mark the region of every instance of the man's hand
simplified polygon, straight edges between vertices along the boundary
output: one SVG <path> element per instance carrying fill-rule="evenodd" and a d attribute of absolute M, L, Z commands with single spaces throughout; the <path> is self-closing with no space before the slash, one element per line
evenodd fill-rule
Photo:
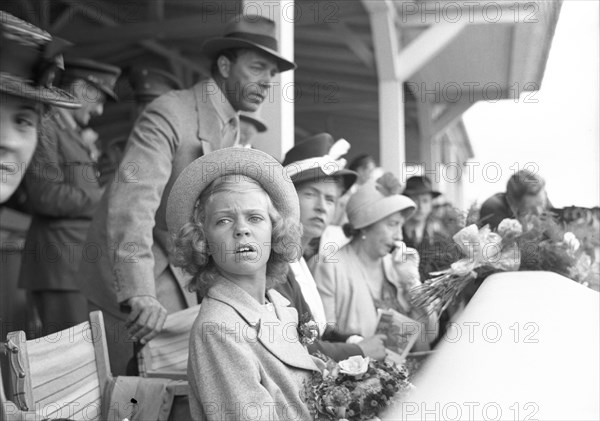
<path fill-rule="evenodd" d="M 126 322 L 126 326 L 133 340 L 138 341 L 143 345 L 156 336 L 162 329 L 167 315 L 167 311 L 159 302 L 156 298 L 149 296 L 134 296 L 128 300 L 128 304 L 132 309 Z"/>
<path fill-rule="evenodd" d="M 378 360 L 384 360 L 386 356 L 386 350 L 384 344 L 384 340 L 388 337 L 384 334 L 377 334 L 373 336 L 365 339 L 357 344 L 365 356 Z"/>

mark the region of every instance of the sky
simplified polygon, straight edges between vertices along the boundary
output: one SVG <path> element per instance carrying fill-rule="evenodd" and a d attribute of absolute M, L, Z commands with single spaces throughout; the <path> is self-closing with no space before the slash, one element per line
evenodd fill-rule
<path fill-rule="evenodd" d="M 600 205 L 600 135 L 599 131 L 600 101 L 599 69 L 600 53 L 600 12 L 598 0 L 565 0 L 562 7 L 541 88 L 533 97 L 539 101 L 535 104 L 509 100 L 493 103 L 479 102 L 470 108 L 463 117 L 476 156 L 471 160 L 478 163 L 480 169 L 487 163 L 497 163 L 493 166 L 502 170 L 497 182 L 490 181 L 496 178 L 491 170 L 486 178 L 475 170 L 472 184 L 465 181 L 465 204 L 471 204 L 476 200 L 480 203 L 492 194 L 505 190 L 506 182 L 515 169 L 525 167 L 537 171 L 546 181 L 546 187 L 550 200 L 555 207 L 576 206 L 592 207 Z"/>

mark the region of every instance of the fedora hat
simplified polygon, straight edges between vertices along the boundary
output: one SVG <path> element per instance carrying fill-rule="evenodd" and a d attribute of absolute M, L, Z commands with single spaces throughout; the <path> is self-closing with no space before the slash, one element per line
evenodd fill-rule
<path fill-rule="evenodd" d="M 346 154 L 351 145 L 343 139 L 341 139 L 334 143 L 333 137 L 328 133 L 320 133 L 304 139 L 298 143 L 286 153 L 283 163 L 292 181 L 296 185 L 306 181 L 314 181 L 321 180 L 328 177 L 338 177 L 342 179 L 344 184 L 344 193 L 354 184 L 358 176 L 356 172 L 345 169 L 346 160 L 340 158 Z"/>
<path fill-rule="evenodd" d="M 259 133 L 263 133 L 263 132 L 267 131 L 267 126 L 265 122 L 260 117 L 257 112 L 240 112 L 240 121 L 246 121 L 254 125 Z"/>
<path fill-rule="evenodd" d="M 149 102 L 167 92 L 183 88 L 181 82 L 172 74 L 163 70 L 149 67 L 135 67 L 129 71 L 129 82 L 133 90 L 136 101 L 141 102 Z"/>
<path fill-rule="evenodd" d="M 398 179 L 388 172 L 376 180 L 372 179 L 358 188 L 356 192 L 349 199 L 346 209 L 349 222 L 353 228 L 358 229 L 367 227 L 397 212 L 401 212 L 403 217 L 407 219 L 413 214 L 416 209 L 416 204 L 408 197 L 400 194 L 401 187 Z"/>
<path fill-rule="evenodd" d="M 0 92 L 55 106 L 73 109 L 81 106 L 74 97 L 53 85 L 55 79 L 60 69 L 64 68 L 62 54 L 62 51 L 72 44 L 59 38 L 54 38 L 48 33 L 4 11 L 0 11 Z"/>
<path fill-rule="evenodd" d="M 175 182 L 169 196 L 167 204 L 167 225 L 171 234 L 176 234 L 186 223 L 191 222 L 198 198 L 207 186 L 220 177 L 226 175 L 244 175 L 257 181 L 270 197 L 275 207 L 283 217 L 290 217 L 299 221 L 299 201 L 294 185 L 287 176 L 281 164 L 271 156 L 259 150 L 240 148 L 225 148 L 210 153 L 195 160 L 183 170 Z"/>
<path fill-rule="evenodd" d="M 65 59 L 65 69 L 62 81 L 67 80 L 81 79 L 92 85 L 107 95 L 107 97 L 115 101 L 119 99 L 114 91 L 117 80 L 121 73 L 120 68 L 107 64 L 88 59 L 73 58 Z"/>
<path fill-rule="evenodd" d="M 442 194 L 441 193 L 432 189 L 432 184 L 429 178 L 424 176 L 414 176 L 407 179 L 407 183 L 405 189 L 403 193 L 404 195 L 413 196 L 424 194 L 431 194 L 434 199 Z"/>
<path fill-rule="evenodd" d="M 256 49 L 261 51 L 272 57 L 276 60 L 280 72 L 282 72 L 296 68 L 296 65 L 279 54 L 278 49 L 278 42 L 276 36 L 276 31 L 275 22 L 259 15 L 245 14 L 239 14 L 227 23 L 222 37 L 212 38 L 206 41 L 202 47 L 202 52 L 210 58 L 216 58 L 219 52 L 228 49 L 245 48 Z"/>

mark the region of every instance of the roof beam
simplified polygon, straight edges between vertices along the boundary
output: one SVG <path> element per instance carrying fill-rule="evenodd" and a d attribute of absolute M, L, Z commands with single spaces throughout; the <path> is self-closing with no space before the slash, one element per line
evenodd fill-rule
<path fill-rule="evenodd" d="M 372 103 L 364 102 L 359 103 L 355 102 L 351 103 L 343 103 L 341 102 L 335 103 L 305 104 L 307 105 L 300 104 L 296 104 L 296 112 L 299 113 L 322 112 L 343 112 L 352 111 L 371 112 L 377 108 L 377 102 L 373 101 Z"/>
<path fill-rule="evenodd" d="M 375 59 L 374 54 L 370 46 L 360 37 L 353 32 L 344 22 L 340 21 L 336 23 L 329 23 L 328 26 L 332 33 L 352 51 L 368 69 L 375 69 Z"/>
<path fill-rule="evenodd" d="M 473 102 L 467 99 L 463 99 L 463 100 L 452 103 L 447 103 L 448 107 L 444 113 L 440 116 L 433 122 L 432 133 L 432 138 L 434 138 L 441 134 L 444 131 L 453 123 L 462 117 L 462 116 L 473 104 Z"/>
<path fill-rule="evenodd" d="M 126 43 L 131 42 L 137 42 L 148 39 L 166 39 L 189 38 L 205 38 L 218 33 L 221 27 L 221 22 L 202 22 L 206 18 L 199 15 L 195 15 L 190 17 L 172 19 L 160 21 L 148 21 L 137 23 L 128 23 L 120 25 L 115 21 L 110 27 L 94 29 L 81 33 L 77 40 L 78 44 L 92 44 L 112 42 Z M 61 0 L 64 1 L 73 1 L 71 0 Z M 154 4 L 154 0 L 150 1 Z"/>
<path fill-rule="evenodd" d="M 164 21 L 164 0 L 153 0 L 148 2 L 148 15 L 152 21 Z"/>
<path fill-rule="evenodd" d="M 149 40 L 145 40 L 138 43 L 148 50 L 162 56 L 176 61 L 196 72 L 206 76 L 206 71 L 204 68 L 172 51 L 168 48 L 155 41 Z M 105 26 L 117 26 L 118 22 L 111 17 L 100 11 L 96 10 L 92 10 L 93 13 L 85 14 Z M 72 6 L 75 10 L 87 12 L 90 12 L 89 7 L 85 4 L 80 3 L 76 0 L 61 0 L 62 2 Z"/>
<path fill-rule="evenodd" d="M 399 55 L 394 57 L 397 63 L 395 67 L 397 79 L 405 82 L 448 45 L 456 36 L 460 34 L 467 25 L 466 23 L 459 23 L 457 24 L 445 22 L 433 25 L 427 29 L 409 44 L 403 48 Z"/>
<path fill-rule="evenodd" d="M 378 105 L 380 160 L 381 166 L 392 172 L 395 176 L 400 177 L 401 166 L 404 162 L 406 156 L 405 137 L 404 94 L 402 81 L 398 76 L 400 63 L 397 58 L 399 50 L 400 36 L 397 31 L 395 23 L 396 17 L 396 5 L 390 0 L 362 0 L 363 5 L 369 14 L 373 41 L 377 63 L 379 100 Z"/>
<path fill-rule="evenodd" d="M 397 6 L 398 13 L 397 24 L 402 27 L 418 27 L 435 25 L 441 23 L 464 24 L 500 24 L 535 23 L 539 18 L 540 7 L 538 2 L 529 0 L 497 1 L 484 0 L 480 1 L 461 1 L 443 2 L 430 0 L 417 3 L 406 1 Z"/>

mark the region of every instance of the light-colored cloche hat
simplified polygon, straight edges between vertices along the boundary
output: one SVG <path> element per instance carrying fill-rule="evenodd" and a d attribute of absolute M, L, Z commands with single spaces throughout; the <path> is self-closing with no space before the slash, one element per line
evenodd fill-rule
<path fill-rule="evenodd" d="M 416 204 L 409 198 L 400 194 L 401 188 L 399 180 L 388 172 L 376 180 L 370 180 L 359 188 L 350 198 L 346 207 L 349 222 L 355 230 L 367 227 L 397 212 L 401 212 L 403 217 L 407 219 L 413 214 L 416 209 Z"/>
<path fill-rule="evenodd" d="M 338 177 L 342 179 L 344 184 L 344 193 L 354 184 L 358 176 L 356 172 L 346 169 L 345 170 L 346 160 L 342 158 L 348 151 L 351 145 L 344 139 L 339 139 L 336 143 L 330 133 L 320 133 L 304 139 L 298 143 L 286 153 L 283 163 L 289 176 L 290 176 L 295 185 L 308 181 L 317 181 L 329 177 Z"/>
<path fill-rule="evenodd" d="M 267 54 L 275 59 L 278 65 L 279 71 L 282 72 L 296 68 L 296 64 L 284 58 L 278 51 L 275 22 L 260 15 L 246 14 L 239 14 L 230 20 L 226 25 L 222 37 L 212 38 L 206 41 L 202 47 L 202 52 L 210 58 L 215 58 L 219 52 L 227 49 L 244 48 L 257 49 Z"/>
<path fill-rule="evenodd" d="M 55 106 L 73 109 L 78 108 L 82 105 L 72 96 L 63 90 L 53 86 L 55 79 L 60 70 L 64 69 L 62 53 L 71 43 L 58 38 L 54 38 L 47 32 L 4 11 L 0 11 L 0 92 Z"/>
<path fill-rule="evenodd" d="M 198 198 L 205 188 L 221 176 L 230 175 L 244 175 L 257 181 L 270 197 L 275 207 L 283 217 L 290 217 L 299 221 L 299 203 L 297 194 L 293 184 L 278 161 L 271 156 L 258 150 L 241 148 L 225 148 L 213 152 L 196 159 L 182 171 L 174 184 L 169 196 L 167 204 L 167 225 L 170 233 L 175 234 L 187 223 L 191 222 Z"/>

